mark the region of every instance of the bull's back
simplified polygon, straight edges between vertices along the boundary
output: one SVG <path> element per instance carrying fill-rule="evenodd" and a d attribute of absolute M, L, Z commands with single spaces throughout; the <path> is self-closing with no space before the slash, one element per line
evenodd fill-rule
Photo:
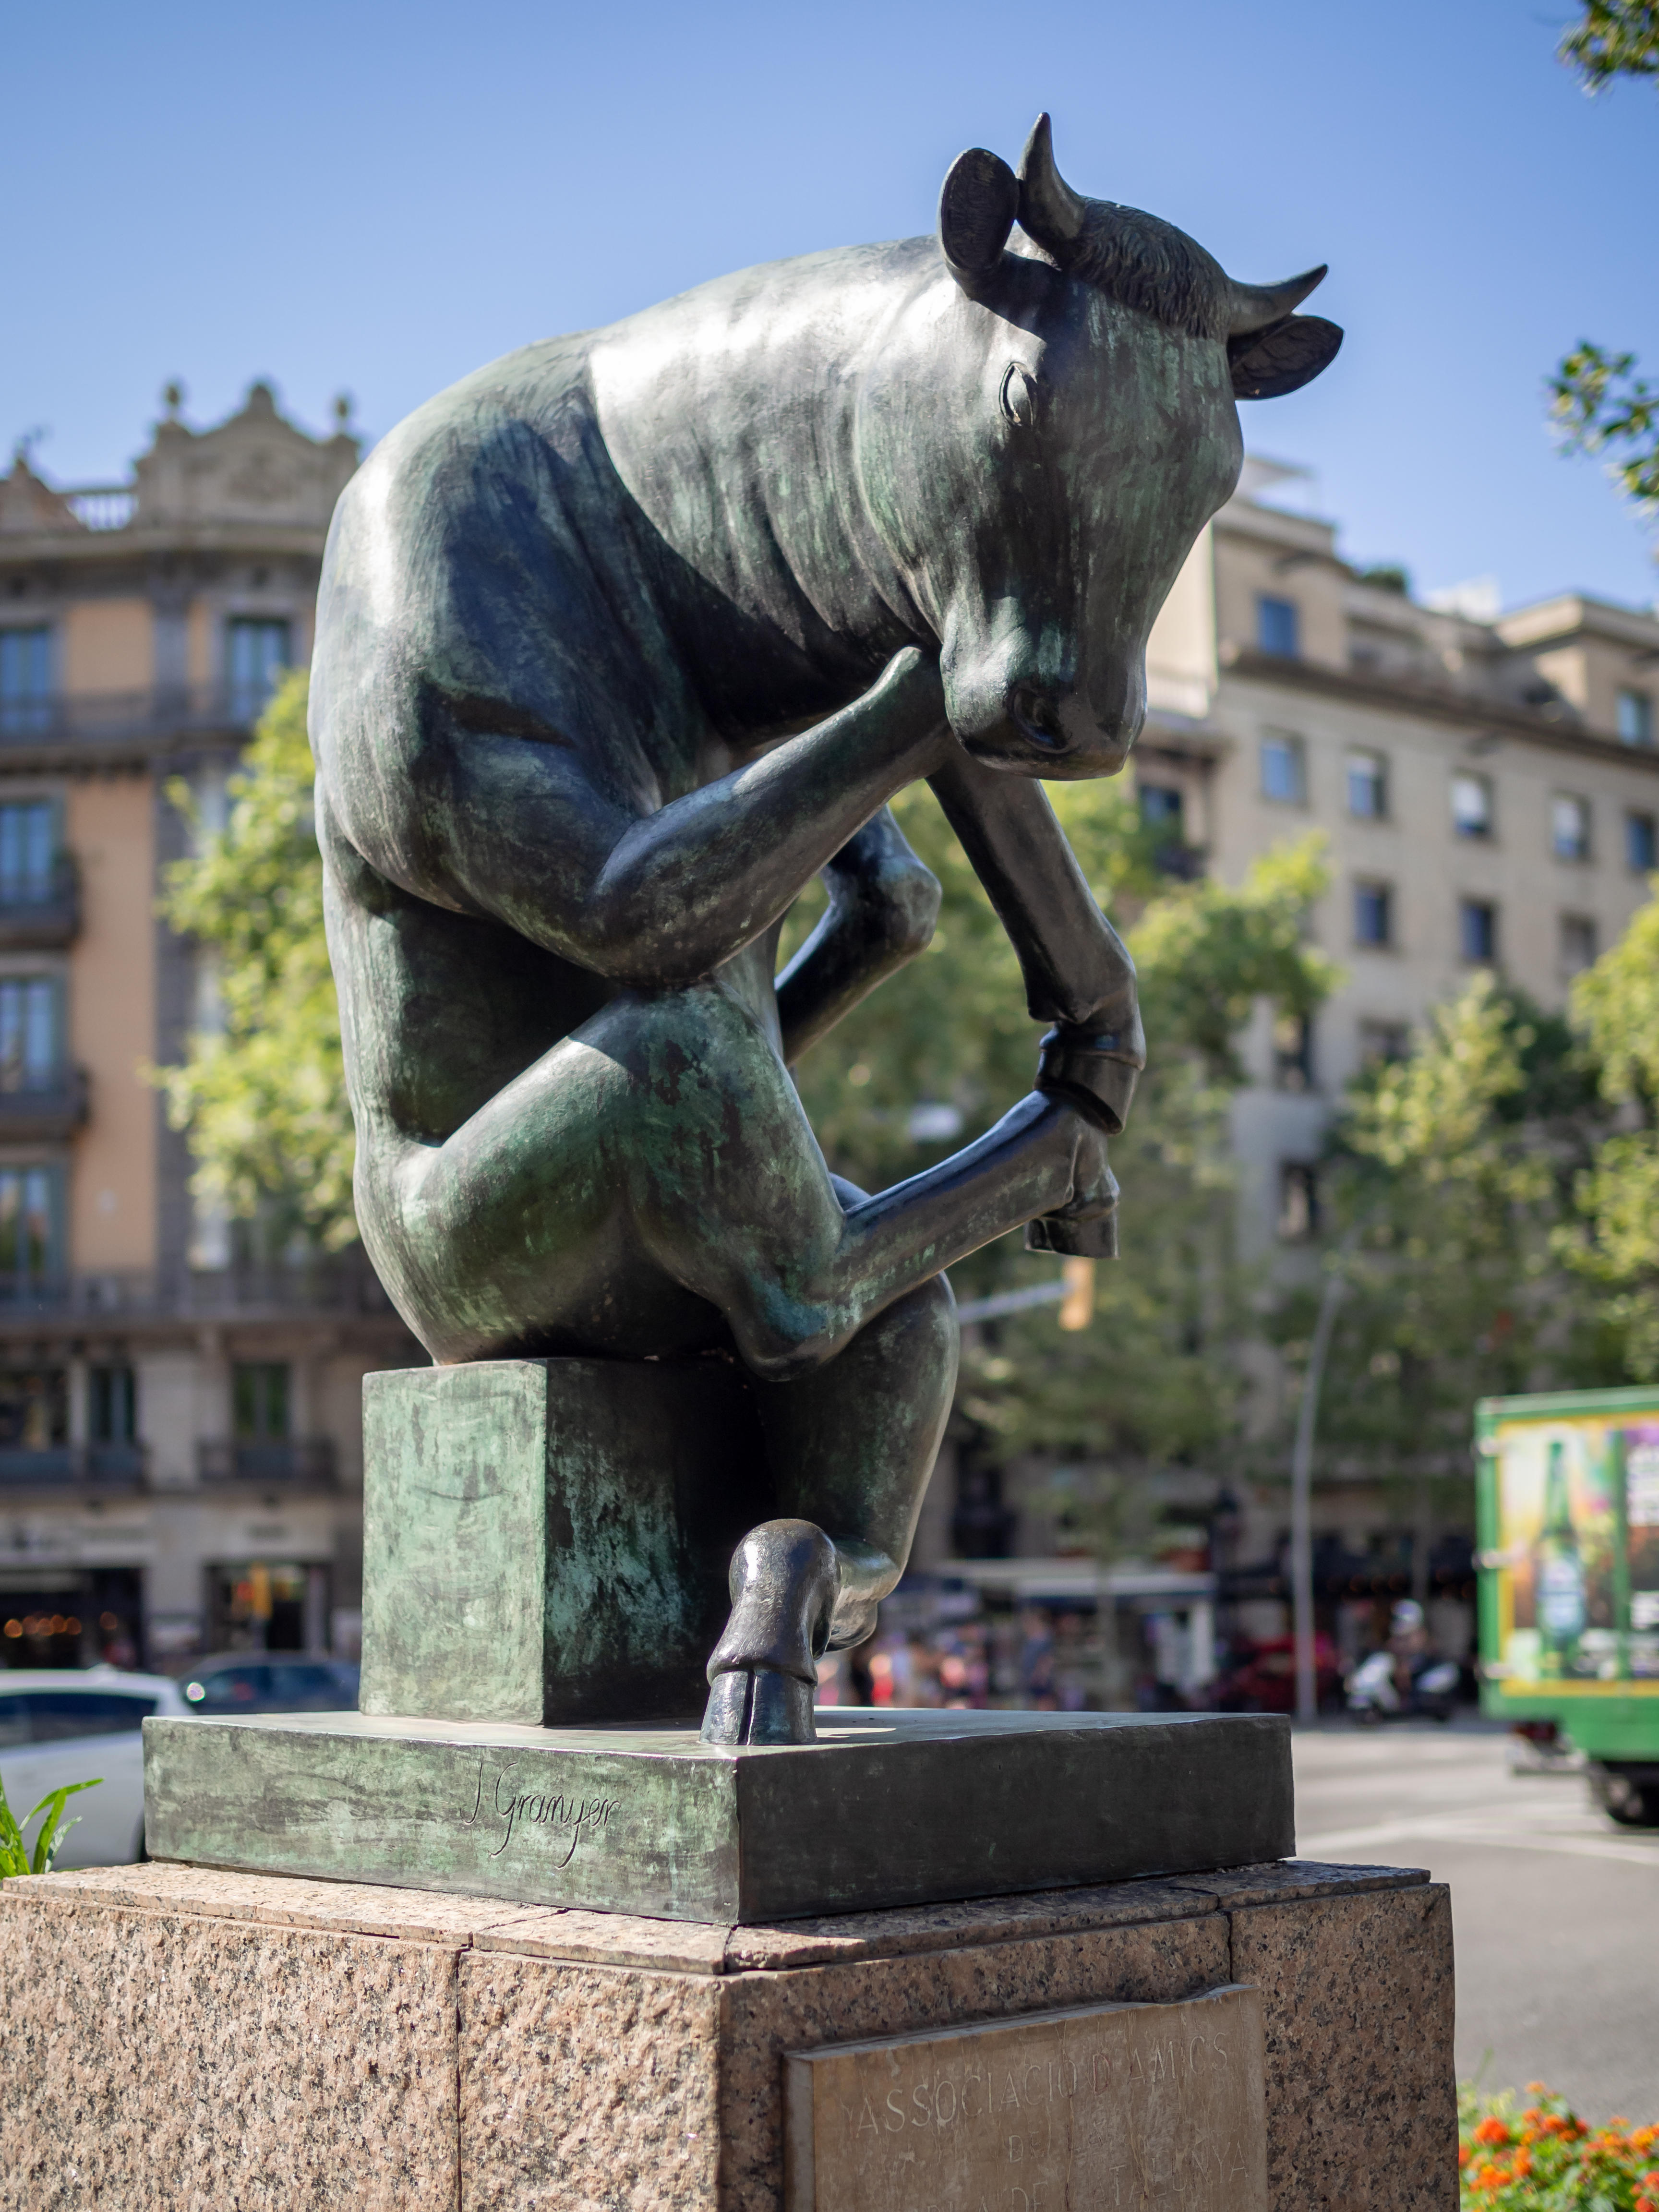
<path fill-rule="evenodd" d="M 609 987 L 489 919 L 456 912 L 445 854 L 444 755 L 491 731 L 580 750 L 599 785 L 635 789 L 651 779 L 628 697 L 640 682 L 635 648 L 612 610 L 630 557 L 627 529 L 586 397 L 585 341 L 575 337 L 534 345 L 465 380 L 415 413 L 379 447 L 342 497 L 331 532 L 319 600 L 310 720 L 329 878 L 331 950 L 339 988 L 353 1107 L 365 1142 L 440 1141 L 611 995 Z M 633 620 L 649 619 L 648 592 L 635 592 Z"/>

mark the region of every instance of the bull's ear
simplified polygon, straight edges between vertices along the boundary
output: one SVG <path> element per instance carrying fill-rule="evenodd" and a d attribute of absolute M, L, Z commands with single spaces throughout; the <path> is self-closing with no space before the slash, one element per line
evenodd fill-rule
<path fill-rule="evenodd" d="M 958 283 L 971 289 L 998 265 L 1018 213 L 1020 188 L 1011 167 L 997 155 L 983 149 L 972 149 L 959 155 L 948 173 L 941 191 L 939 221 L 939 242 L 947 264 Z"/>
<path fill-rule="evenodd" d="M 1341 329 L 1324 319 L 1291 314 L 1258 331 L 1236 337 L 1227 341 L 1233 393 L 1240 400 L 1269 399 L 1292 392 L 1316 377 L 1335 356 L 1344 337 Z"/>

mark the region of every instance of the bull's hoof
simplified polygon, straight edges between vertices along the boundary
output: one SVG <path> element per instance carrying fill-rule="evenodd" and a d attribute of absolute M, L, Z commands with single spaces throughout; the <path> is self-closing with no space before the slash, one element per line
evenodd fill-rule
<path fill-rule="evenodd" d="M 826 1646 L 841 1579 L 834 1546 L 822 1530 L 805 1521 L 782 1520 L 763 1524 L 744 1539 L 732 1559 L 730 1583 L 734 1609 L 707 1668 L 711 1690 L 702 1729 L 702 1741 L 719 1745 L 810 1743 L 815 1741 L 812 1711 L 817 1657 Z"/>
<path fill-rule="evenodd" d="M 701 1731 L 702 1741 L 724 1747 L 811 1743 L 816 1740 L 813 1721 L 813 1686 L 769 1668 L 737 1669 L 719 1674 L 711 1689 Z"/>

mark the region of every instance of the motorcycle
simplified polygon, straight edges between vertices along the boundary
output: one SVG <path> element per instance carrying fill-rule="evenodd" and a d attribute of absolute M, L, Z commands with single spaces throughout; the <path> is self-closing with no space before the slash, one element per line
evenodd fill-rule
<path fill-rule="evenodd" d="M 1452 1718 L 1462 1674 L 1457 1663 L 1418 1654 L 1406 1661 L 1407 1687 L 1401 1691 L 1397 1656 L 1385 1647 L 1361 1662 L 1349 1677 L 1346 1695 L 1347 1711 L 1362 1724 L 1379 1725 L 1385 1721 L 1425 1717 L 1443 1724 Z"/>

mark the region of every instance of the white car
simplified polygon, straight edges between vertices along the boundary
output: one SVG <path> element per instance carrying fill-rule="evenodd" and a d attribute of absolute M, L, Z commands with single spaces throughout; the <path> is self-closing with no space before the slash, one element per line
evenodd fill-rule
<path fill-rule="evenodd" d="M 151 1714 L 181 1716 L 189 1711 L 176 1683 L 167 1678 L 100 1667 L 83 1670 L 0 1669 L 0 1776 L 13 1816 L 20 1824 L 42 1799 L 64 1784 L 101 1777 L 100 1786 L 71 1796 L 64 1808 L 64 1820 L 78 1818 L 54 1862 L 58 1869 L 133 1863 L 143 1855 L 142 1721 Z M 39 1825 L 26 1830 L 26 1841 L 32 1851 Z"/>

